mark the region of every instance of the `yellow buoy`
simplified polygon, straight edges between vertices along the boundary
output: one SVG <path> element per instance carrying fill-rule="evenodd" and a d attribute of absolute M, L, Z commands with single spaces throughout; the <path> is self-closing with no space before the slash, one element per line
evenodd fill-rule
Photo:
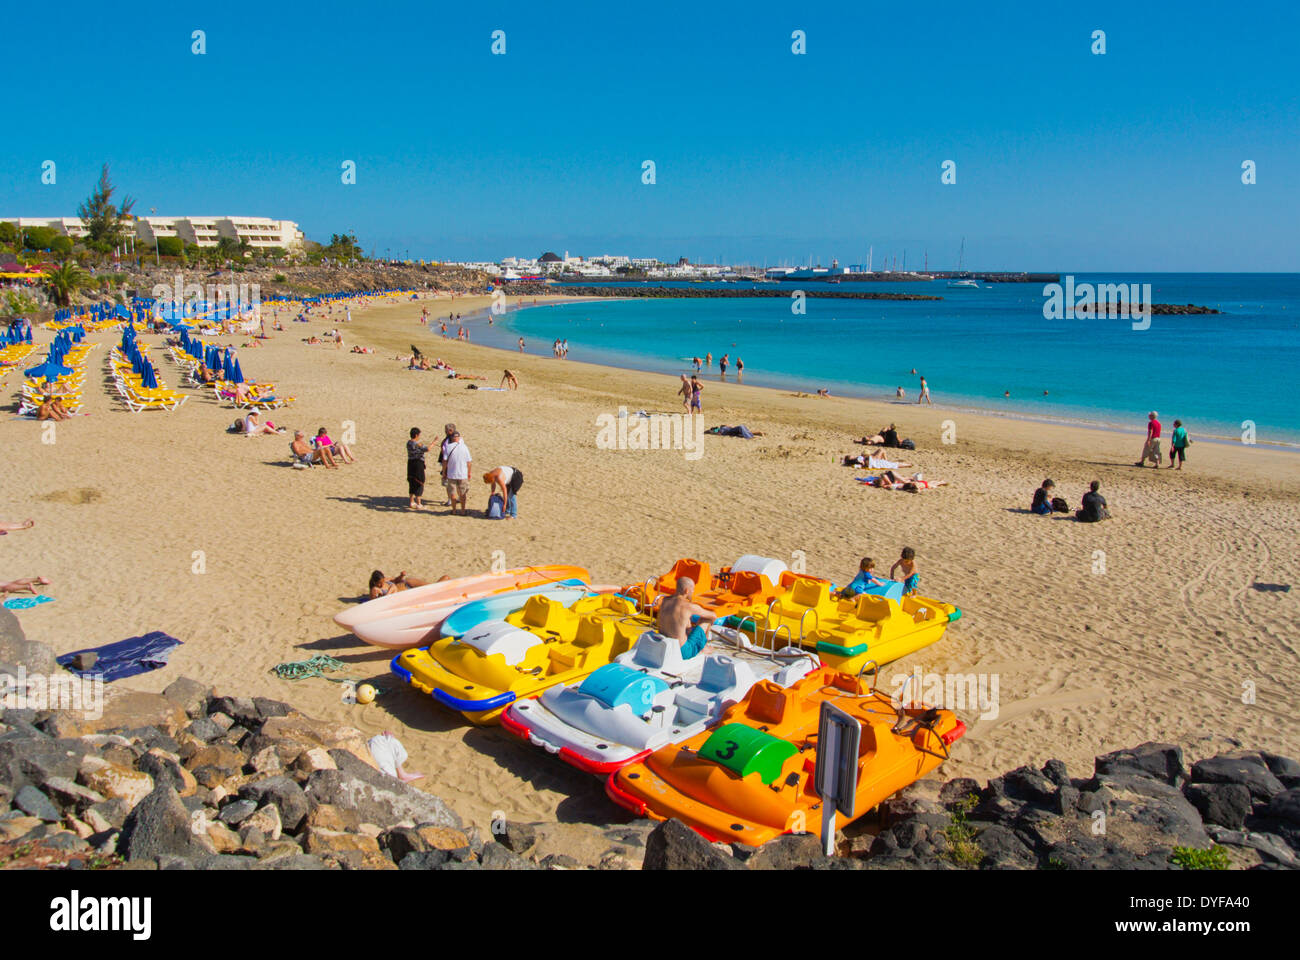
<path fill-rule="evenodd" d="M 374 701 L 376 695 L 376 691 L 374 687 L 368 684 L 361 684 L 356 691 L 356 701 L 360 704 L 368 704 Z"/>

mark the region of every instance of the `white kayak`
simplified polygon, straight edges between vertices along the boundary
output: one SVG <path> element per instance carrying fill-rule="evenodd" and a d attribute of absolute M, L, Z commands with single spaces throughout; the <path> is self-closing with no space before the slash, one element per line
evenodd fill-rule
<path fill-rule="evenodd" d="M 339 612 L 333 618 L 337 624 L 369 642 L 393 647 L 395 643 L 369 639 L 362 633 L 383 637 L 387 631 L 383 628 L 368 625 L 411 614 L 423 614 L 427 625 L 425 635 L 437 628 L 446 616 L 462 604 L 493 594 L 536 586 L 553 585 L 559 583 L 589 582 L 590 576 L 584 568 L 570 566 L 553 565 L 512 569 L 496 573 L 486 573 L 432 583 L 368 600 Z"/>
<path fill-rule="evenodd" d="M 578 683 L 552 687 L 537 698 L 514 701 L 502 716 L 503 727 L 590 773 L 608 774 L 668 744 L 686 740 L 715 723 L 726 708 L 742 699 L 756 682 L 766 679 L 787 687 L 821 666 L 813 653 L 789 646 L 776 652 L 754 647 L 744 635 L 728 628 L 714 627 L 702 652 L 683 661 L 679 642 L 647 630 L 632 649 Z"/>

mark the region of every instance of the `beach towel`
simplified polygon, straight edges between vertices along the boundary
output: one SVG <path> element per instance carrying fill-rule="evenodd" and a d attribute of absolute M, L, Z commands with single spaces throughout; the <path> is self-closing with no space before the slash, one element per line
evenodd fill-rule
<path fill-rule="evenodd" d="M 6 609 L 13 610 L 29 609 L 41 604 L 52 602 L 55 598 L 43 595 L 38 596 L 18 597 L 13 597 L 5 600 L 2 606 Z"/>
<path fill-rule="evenodd" d="M 144 635 L 105 645 L 76 651 L 59 656 L 57 662 L 79 676 L 101 675 L 106 683 L 147 672 L 166 666 L 172 649 L 182 642 L 158 630 Z M 95 664 L 89 670 L 79 671 L 71 668 L 69 664 L 79 655 L 85 653 L 94 653 L 98 656 Z"/>
<path fill-rule="evenodd" d="M 706 433 L 725 436 L 740 437 L 747 439 L 753 439 L 753 434 L 744 425 L 734 426 L 724 426 L 709 428 Z"/>

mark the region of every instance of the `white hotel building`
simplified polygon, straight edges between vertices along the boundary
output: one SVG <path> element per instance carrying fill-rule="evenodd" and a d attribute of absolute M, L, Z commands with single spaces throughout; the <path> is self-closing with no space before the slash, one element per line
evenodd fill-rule
<path fill-rule="evenodd" d="M 245 241 L 254 249 L 282 248 L 292 253 L 303 247 L 304 235 L 294 221 L 249 216 L 187 217 L 132 216 L 127 219 L 138 241 L 153 245 L 159 237 L 177 237 L 186 243 L 204 247 L 215 247 L 222 236 Z M 0 221 L 13 222 L 18 228 L 49 227 L 76 240 L 86 236 L 87 230 L 80 218 L 28 218 L 0 217 Z"/>

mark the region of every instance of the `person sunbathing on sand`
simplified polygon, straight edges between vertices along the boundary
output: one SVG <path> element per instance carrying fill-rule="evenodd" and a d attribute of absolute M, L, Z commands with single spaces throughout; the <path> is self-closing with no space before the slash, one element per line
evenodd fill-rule
<path fill-rule="evenodd" d="M 373 599 L 410 588 L 425 586 L 429 581 L 413 577 L 408 577 L 404 571 L 400 572 L 395 578 L 388 578 L 379 570 L 374 570 L 371 575 L 368 588 L 369 597 Z M 439 582 L 449 579 L 448 574 L 439 578 Z"/>
<path fill-rule="evenodd" d="M 51 581 L 43 576 L 20 579 L 5 583 L 0 583 L 0 594 L 11 593 L 17 594 L 26 593 L 33 595 L 39 595 L 36 587 L 50 585 Z"/>
<path fill-rule="evenodd" d="M 0 521 L 0 535 L 6 535 L 10 532 L 33 528 L 35 520 L 29 519 L 21 523 Z"/>

